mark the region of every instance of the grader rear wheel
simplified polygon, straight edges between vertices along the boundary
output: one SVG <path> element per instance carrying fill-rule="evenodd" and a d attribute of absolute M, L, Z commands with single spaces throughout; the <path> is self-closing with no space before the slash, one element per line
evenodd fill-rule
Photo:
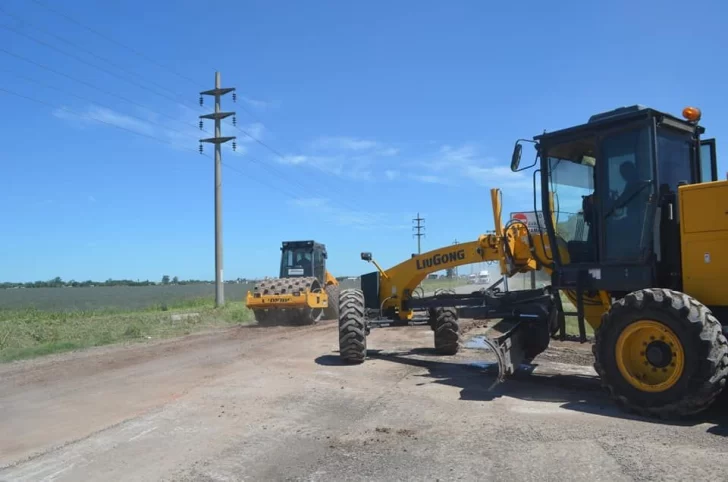
<path fill-rule="evenodd" d="M 340 289 L 338 285 L 332 284 L 326 285 L 326 291 L 328 298 L 328 307 L 325 312 L 325 319 L 330 320 L 337 320 L 339 317 L 339 295 Z"/>
<path fill-rule="evenodd" d="M 615 303 L 603 317 L 594 345 L 595 369 L 601 378 L 602 384 L 623 409 L 644 415 L 669 418 L 691 415 L 706 409 L 724 388 L 728 374 L 728 342 L 723 334 L 721 324 L 704 305 L 684 293 L 663 289 L 646 289 L 631 293 Z"/>

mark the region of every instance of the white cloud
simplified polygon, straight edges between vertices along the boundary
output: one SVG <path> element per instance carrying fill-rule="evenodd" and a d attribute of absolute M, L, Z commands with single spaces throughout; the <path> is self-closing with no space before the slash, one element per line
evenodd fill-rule
<path fill-rule="evenodd" d="M 380 145 L 377 141 L 341 136 L 322 136 L 315 140 L 311 144 L 312 148 L 317 149 L 334 149 L 354 151 L 369 150 L 377 147 Z"/>
<path fill-rule="evenodd" d="M 393 147 L 387 147 L 377 152 L 378 155 L 386 157 L 396 156 L 400 151 L 400 149 Z"/>
<path fill-rule="evenodd" d="M 290 201 L 291 205 L 303 208 L 315 208 L 318 215 L 323 217 L 340 226 L 361 230 L 369 230 L 373 229 L 382 230 L 397 230 L 410 229 L 411 225 L 407 216 L 401 216 L 401 223 L 391 222 L 399 218 L 389 213 L 376 213 L 368 211 L 364 212 L 355 211 L 350 209 L 333 204 L 329 199 L 315 197 L 313 198 L 303 198 Z"/>
<path fill-rule="evenodd" d="M 282 158 L 277 158 L 278 162 L 285 164 L 299 166 L 305 166 L 313 168 L 331 175 L 357 180 L 370 180 L 374 179 L 369 163 L 365 160 L 347 157 L 342 155 L 334 156 L 306 155 L 289 155 Z"/>
<path fill-rule="evenodd" d="M 309 162 L 309 156 L 301 155 L 289 155 L 279 159 L 279 162 L 286 164 L 295 165 L 299 165 L 304 164 Z"/>
<path fill-rule="evenodd" d="M 234 132 L 233 135 L 237 135 L 239 141 L 248 143 L 251 142 L 255 142 L 250 136 L 252 137 L 256 139 L 261 140 L 265 130 L 264 125 L 258 122 L 256 122 L 251 124 L 240 126 L 240 129 L 246 132 L 251 136 L 245 135 L 245 134 L 232 127 L 229 128 Z"/>
<path fill-rule="evenodd" d="M 241 99 L 250 106 L 260 110 L 264 110 L 269 108 L 278 106 L 278 102 L 271 102 L 258 99 L 254 99 L 246 96 L 242 96 Z"/>
<path fill-rule="evenodd" d="M 81 112 L 65 107 L 53 111 L 54 116 L 61 119 L 89 123 L 99 123 L 114 126 L 134 132 L 146 135 L 153 135 L 154 131 L 154 126 L 149 122 L 111 110 L 107 108 L 95 106 L 90 106 Z"/>
<path fill-rule="evenodd" d="M 390 158 L 399 154 L 400 150 L 395 147 L 386 145 L 376 140 L 345 136 L 321 136 L 308 143 L 309 152 L 289 155 L 278 161 L 286 164 L 310 167 L 331 175 L 359 181 L 372 181 L 382 177 L 382 171 L 385 178 L 391 180 L 400 175 L 397 171 L 383 169 L 379 158 Z"/>
<path fill-rule="evenodd" d="M 96 125 L 113 126 L 158 139 L 175 149 L 189 150 L 197 148 L 199 139 L 214 136 L 214 122 L 209 120 L 203 120 L 203 131 L 198 126 L 200 111 L 195 110 L 186 105 L 178 104 L 176 114 L 173 110 L 168 118 L 142 108 L 136 109 L 133 116 L 121 112 L 91 104 L 82 109 L 63 108 L 54 110 L 52 114 L 57 118 L 73 122 L 75 126 L 86 128 Z M 247 154 L 249 145 L 255 141 L 231 125 L 229 119 L 223 122 L 222 131 L 222 136 L 236 136 L 237 155 Z M 260 140 L 266 133 L 264 124 L 258 122 L 239 126 L 253 137 Z M 206 152 L 211 152 L 211 143 L 204 146 Z M 225 147 L 232 152 L 232 143 L 228 142 Z"/>
<path fill-rule="evenodd" d="M 464 182 L 474 182 L 479 185 L 489 187 L 499 187 L 515 189 L 532 188 L 532 182 L 530 174 L 512 172 L 508 166 L 498 162 L 493 158 L 481 155 L 477 147 L 471 144 L 466 144 L 458 147 L 447 145 L 441 146 L 437 153 L 426 160 L 415 162 L 414 166 L 424 172 L 413 177 L 421 182 L 445 184 L 455 184 L 458 179 Z"/>
<path fill-rule="evenodd" d="M 91 195 L 89 195 L 88 198 L 87 197 L 89 203 L 96 203 L 97 201 L 95 197 Z"/>
<path fill-rule="evenodd" d="M 453 179 L 446 176 L 430 174 L 411 174 L 410 177 L 412 179 L 423 183 L 449 185 L 453 184 Z"/>
<path fill-rule="evenodd" d="M 299 207 L 308 208 L 315 208 L 325 206 L 328 204 L 328 200 L 324 198 L 299 198 L 301 199 L 296 199 L 290 202 L 295 205 Z"/>

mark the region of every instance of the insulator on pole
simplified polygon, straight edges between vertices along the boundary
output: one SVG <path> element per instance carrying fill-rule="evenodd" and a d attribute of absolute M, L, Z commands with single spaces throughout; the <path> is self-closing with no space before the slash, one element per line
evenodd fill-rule
<path fill-rule="evenodd" d="M 199 151 L 201 155 L 203 152 L 203 147 L 202 143 L 200 143 L 199 147 Z"/>
<path fill-rule="evenodd" d="M 237 96 L 236 92 L 233 92 L 232 95 L 233 102 L 236 102 L 237 100 Z"/>
<path fill-rule="evenodd" d="M 199 102 L 200 106 L 203 106 L 203 98 L 202 94 L 199 98 Z"/>
<path fill-rule="evenodd" d="M 236 126 L 236 116 L 233 116 L 232 121 L 233 126 Z"/>
<path fill-rule="evenodd" d="M 203 130 L 203 122 L 201 119 L 199 122 L 199 126 L 200 130 Z"/>
<path fill-rule="evenodd" d="M 232 144 L 233 151 L 236 151 L 236 141 L 233 141 Z"/>

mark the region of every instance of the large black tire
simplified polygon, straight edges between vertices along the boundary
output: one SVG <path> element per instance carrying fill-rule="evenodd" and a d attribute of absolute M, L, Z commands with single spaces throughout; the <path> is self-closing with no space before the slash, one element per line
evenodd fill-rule
<path fill-rule="evenodd" d="M 457 354 L 460 347 L 460 331 L 456 307 L 441 307 L 430 311 L 431 321 L 431 326 L 433 327 L 435 348 L 437 354 L 449 356 Z"/>
<path fill-rule="evenodd" d="M 262 309 L 258 310 L 254 310 L 254 315 L 256 322 L 260 325 L 266 325 L 272 322 L 273 317 L 271 312 L 267 310 Z"/>
<path fill-rule="evenodd" d="M 366 341 L 367 331 L 365 312 L 365 305 L 363 291 L 355 289 L 348 289 L 341 291 L 339 298 L 339 348 L 340 358 L 348 363 L 357 364 L 364 362 L 367 352 L 367 345 Z"/>
<path fill-rule="evenodd" d="M 724 388 L 728 374 L 728 342 L 723 334 L 721 324 L 702 303 L 683 293 L 665 289 L 647 289 L 634 292 L 619 300 L 603 315 L 593 349 L 595 357 L 594 367 L 601 378 L 602 385 L 622 409 L 638 414 L 666 419 L 687 416 L 703 411 L 710 405 Z M 632 356 L 617 348 L 621 333 L 627 334 L 640 327 L 644 327 L 644 334 L 653 333 L 648 326 L 655 321 L 659 329 L 658 336 L 651 336 L 640 342 L 639 335 L 632 335 L 636 342 Z M 664 385 L 660 391 L 644 389 L 652 383 L 660 382 Z M 624 367 L 627 362 L 630 368 L 624 371 L 630 375 L 624 376 L 619 367 L 618 357 Z M 644 381 L 642 387 L 630 382 L 628 376 L 634 376 L 633 380 Z M 658 379 L 662 377 L 670 377 L 674 372 L 674 381 Z M 627 347 L 631 341 L 625 341 L 623 346 Z M 644 365 L 644 370 L 635 368 Z"/>
<path fill-rule="evenodd" d="M 330 284 L 326 286 L 326 292 L 328 297 L 328 301 L 329 305 L 324 314 L 325 319 L 330 320 L 339 320 L 339 297 L 340 289 L 338 285 Z"/>

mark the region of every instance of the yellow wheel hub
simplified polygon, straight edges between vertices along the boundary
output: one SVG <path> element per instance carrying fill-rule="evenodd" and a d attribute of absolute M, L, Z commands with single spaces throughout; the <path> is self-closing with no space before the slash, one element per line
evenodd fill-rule
<path fill-rule="evenodd" d="M 675 385 L 683 373 L 685 360 L 683 348 L 676 334 L 664 324 L 650 320 L 640 320 L 633 323 L 624 329 L 618 338 L 615 349 L 615 356 L 618 368 L 622 375 L 633 387 L 646 392 L 662 392 Z"/>

